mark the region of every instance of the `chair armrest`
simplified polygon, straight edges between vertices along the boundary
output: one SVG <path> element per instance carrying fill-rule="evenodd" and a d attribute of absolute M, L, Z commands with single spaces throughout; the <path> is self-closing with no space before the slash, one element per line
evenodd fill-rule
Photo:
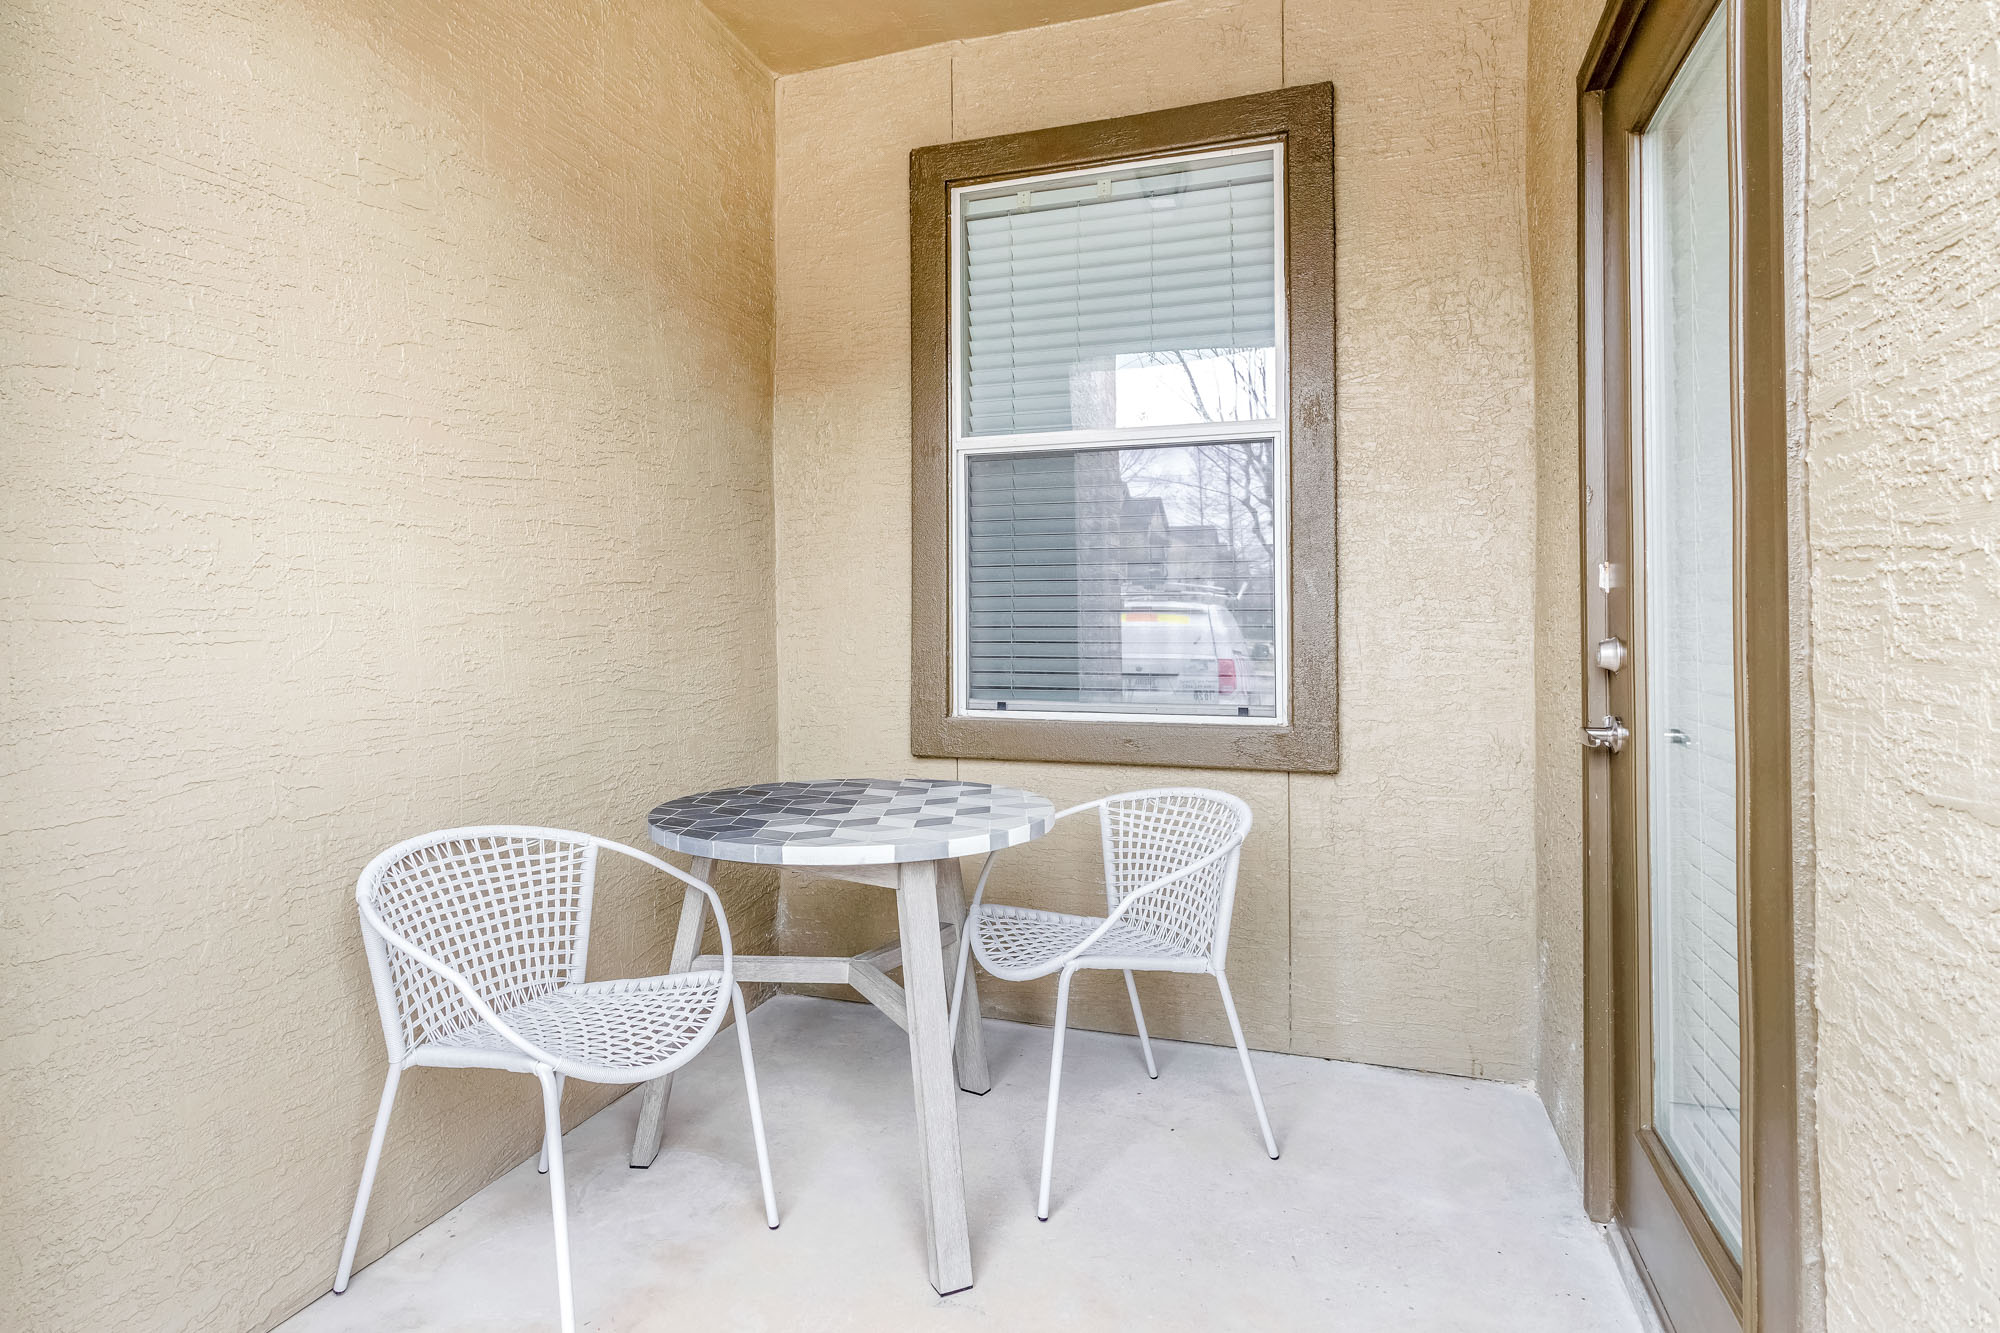
<path fill-rule="evenodd" d="M 558 1058 L 542 1050 L 515 1032 L 481 997 L 473 986 L 458 972 L 394 932 L 365 900 L 357 900 L 364 925 L 392 947 L 444 979 L 455 988 L 476 1014 L 508 1042 L 538 1062 L 553 1066 L 561 1062 Z"/>
<path fill-rule="evenodd" d="M 967 921 L 975 913 L 983 900 L 984 891 L 998 853 L 996 849 L 986 854 L 971 903 L 967 910 Z M 1050 831 L 1064 819 L 1072 815 L 1102 807 L 1109 798 L 1100 798 L 1064 809 L 1054 814 L 1050 820 Z"/>
<path fill-rule="evenodd" d="M 734 984 L 732 939 L 725 911 L 718 894 L 711 885 L 646 852 L 612 840 L 593 838 L 593 842 L 600 848 L 619 853 L 662 871 L 690 888 L 698 890 L 706 896 L 715 915 L 721 949 L 722 969 L 726 988 Z M 698 939 L 695 943 L 695 952 L 700 953 L 700 943 Z"/>
<path fill-rule="evenodd" d="M 1239 848 L 1243 840 L 1239 836 L 1208 855 L 1170 874 L 1126 894 L 1100 925 L 1062 957 L 1056 965 L 1066 966 L 1094 946 L 1131 908 L 1134 903 L 1210 866 Z"/>

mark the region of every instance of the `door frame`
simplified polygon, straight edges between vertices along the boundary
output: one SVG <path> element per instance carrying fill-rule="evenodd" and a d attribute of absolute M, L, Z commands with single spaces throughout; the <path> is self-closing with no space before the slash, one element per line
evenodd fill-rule
<path fill-rule="evenodd" d="M 1733 411 L 1737 441 L 1737 616 L 1739 757 L 1739 937 L 1747 984 L 1743 994 L 1745 1236 L 1740 1278 L 1717 1281 L 1734 1296 L 1744 1330 L 1773 1333 L 1797 1327 L 1802 1296 L 1801 1173 L 1793 892 L 1792 523 L 1787 431 L 1786 208 L 1784 137 L 1783 0 L 1720 0 L 1731 21 Z M 1630 685 L 1595 665 L 1595 646 L 1610 633 L 1610 602 L 1622 583 L 1612 542 L 1627 537 L 1612 517 L 1631 497 L 1607 493 L 1609 449 L 1630 450 L 1630 415 L 1627 129 L 1608 124 L 1607 97 L 1642 26 L 1668 26 L 1673 65 L 1640 100 L 1653 105 L 1714 6 L 1701 0 L 1610 0 L 1579 72 L 1579 333 L 1582 633 L 1579 648 L 1588 721 L 1614 713 L 1614 687 L 1630 698 Z M 1586 750 L 1584 764 L 1584 1186 L 1590 1215 L 1617 1228 L 1627 1194 L 1620 1179 L 1621 1053 L 1643 1048 L 1638 1015 L 1620 1001 L 1621 973 L 1635 966 L 1637 940 L 1622 938 L 1612 851 L 1616 828 L 1639 828 L 1632 781 L 1615 790 L 1608 755 Z"/>

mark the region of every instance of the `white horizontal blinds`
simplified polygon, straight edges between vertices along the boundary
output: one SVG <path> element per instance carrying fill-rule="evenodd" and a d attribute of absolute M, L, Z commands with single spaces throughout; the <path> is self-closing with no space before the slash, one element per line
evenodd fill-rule
<path fill-rule="evenodd" d="M 1272 149 L 1235 155 L 991 187 L 962 196 L 963 429 L 978 436 L 1117 424 L 1091 418 L 1089 376 L 1111 371 L 1120 357 L 1179 352 L 1213 353 L 1276 348 L 1275 162 Z"/>
<path fill-rule="evenodd" d="M 1219 444 L 980 454 L 966 458 L 966 587 L 968 706 L 975 709 L 1074 710 L 1272 718 L 1275 714 L 1276 578 L 1271 440 Z"/>
<path fill-rule="evenodd" d="M 1652 921 L 1655 1119 L 1660 1135 L 1733 1254 L 1742 1250 L 1743 1104 L 1741 1081 L 1742 1000 L 1739 993 L 1733 479 L 1730 352 L 1730 177 L 1726 18 L 1718 11 L 1679 70 L 1640 144 L 1642 448 L 1648 661 L 1645 677 L 1652 730 L 1646 750 Z"/>
<path fill-rule="evenodd" d="M 1080 480 L 1075 453 L 1053 453 L 971 460 L 968 481 L 968 592 L 970 685 L 973 697 L 998 701 L 1076 701 L 1081 698 L 1085 654 L 1081 629 L 1085 599 L 1105 593 L 1101 575 L 1081 555 L 1080 515 L 1102 502 L 1089 492 L 1089 467 Z"/>

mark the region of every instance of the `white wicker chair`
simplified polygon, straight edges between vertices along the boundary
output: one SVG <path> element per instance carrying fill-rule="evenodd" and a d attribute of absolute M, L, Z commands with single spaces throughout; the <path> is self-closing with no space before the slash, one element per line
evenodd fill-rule
<path fill-rule="evenodd" d="M 561 1327 L 571 1333 L 574 1325 L 559 1101 L 564 1077 L 611 1084 L 641 1084 L 672 1072 L 699 1052 L 718 1030 L 732 1001 L 768 1226 L 778 1223 L 742 993 L 734 981 L 732 941 L 721 903 L 710 886 L 641 851 L 587 834 L 533 827 L 481 826 L 425 834 L 391 847 L 369 864 L 357 881 L 356 898 L 390 1063 L 335 1283 L 336 1294 L 347 1288 L 401 1073 L 408 1067 L 491 1068 L 531 1074 L 540 1082 L 545 1128 L 539 1169 L 550 1175 Z M 721 947 L 721 969 L 632 980 L 584 982 L 597 857 L 601 849 L 637 859 L 704 893 L 714 910 Z"/>
<path fill-rule="evenodd" d="M 1163 788 L 1114 795 L 1063 810 L 1055 821 L 1092 808 L 1100 812 L 1108 917 L 1086 917 L 982 902 L 993 859 L 988 857 L 961 937 L 952 1006 L 954 1034 L 969 949 L 987 972 L 1002 980 L 1023 981 L 1060 972 L 1038 1209 L 1040 1219 L 1048 1218 L 1056 1120 L 1070 984 L 1075 971 L 1087 968 L 1123 971 L 1149 1078 L 1158 1076 L 1133 974 L 1137 970 L 1206 973 L 1215 976 L 1269 1157 L 1279 1156 L 1225 974 L 1226 954 L 1241 847 L 1253 821 L 1249 807 L 1232 795 L 1203 789 Z"/>

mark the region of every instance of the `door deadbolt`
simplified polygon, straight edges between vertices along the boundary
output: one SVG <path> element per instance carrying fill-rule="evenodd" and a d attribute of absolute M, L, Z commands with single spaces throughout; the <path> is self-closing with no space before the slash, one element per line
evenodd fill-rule
<path fill-rule="evenodd" d="M 1606 714 L 1598 725 L 1582 727 L 1582 737 L 1584 746 L 1589 749 L 1603 749 L 1615 754 L 1621 752 L 1630 736 L 1629 730 L 1619 717 Z"/>
<path fill-rule="evenodd" d="M 1596 646 L 1595 657 L 1597 666 L 1608 673 L 1616 673 L 1626 665 L 1630 654 L 1624 641 L 1614 635 L 1600 640 Z"/>

